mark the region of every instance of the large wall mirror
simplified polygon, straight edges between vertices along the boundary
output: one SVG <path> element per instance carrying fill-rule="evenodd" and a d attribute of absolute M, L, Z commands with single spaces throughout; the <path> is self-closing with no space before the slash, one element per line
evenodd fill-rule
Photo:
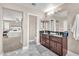
<path fill-rule="evenodd" d="M 4 53 L 16 50 L 17 49 L 21 49 L 23 45 L 23 41 L 22 34 L 23 33 L 22 28 L 23 14 L 23 12 L 18 11 L 5 8 L 3 8 L 3 51 Z"/>
<path fill-rule="evenodd" d="M 56 24 L 55 20 L 42 20 L 41 23 L 41 27 L 40 25 L 41 29 L 41 30 L 54 31 L 56 31 Z"/>

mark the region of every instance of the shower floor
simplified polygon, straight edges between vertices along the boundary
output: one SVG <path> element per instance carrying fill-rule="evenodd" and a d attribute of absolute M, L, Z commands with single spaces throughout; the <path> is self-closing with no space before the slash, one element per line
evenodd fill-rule
<path fill-rule="evenodd" d="M 22 47 L 22 43 L 20 41 L 20 37 L 11 37 L 7 38 L 9 37 L 4 37 L 3 40 L 3 52 L 5 53 L 9 52 L 19 49 L 23 48 Z"/>

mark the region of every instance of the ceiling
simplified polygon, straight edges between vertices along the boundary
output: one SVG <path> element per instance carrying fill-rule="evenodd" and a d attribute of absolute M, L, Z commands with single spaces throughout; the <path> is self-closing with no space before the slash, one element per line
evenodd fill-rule
<path fill-rule="evenodd" d="M 37 9 L 43 11 L 43 12 L 48 9 L 50 8 L 54 8 L 62 4 L 63 3 L 19 3 L 18 5 L 26 7 L 29 7 L 33 9 Z M 32 4 L 33 4 L 33 5 L 32 6 Z"/>

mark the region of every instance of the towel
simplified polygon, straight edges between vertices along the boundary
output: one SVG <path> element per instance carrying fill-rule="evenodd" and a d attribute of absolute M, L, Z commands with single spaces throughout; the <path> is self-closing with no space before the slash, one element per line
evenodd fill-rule
<path fill-rule="evenodd" d="M 71 31 L 73 34 L 73 36 L 75 40 L 79 40 L 79 15 L 76 16 L 76 17 L 73 25 Z"/>

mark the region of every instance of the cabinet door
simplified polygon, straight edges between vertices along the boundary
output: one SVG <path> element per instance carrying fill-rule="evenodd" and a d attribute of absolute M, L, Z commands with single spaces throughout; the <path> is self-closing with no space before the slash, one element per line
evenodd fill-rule
<path fill-rule="evenodd" d="M 41 40 L 41 44 L 44 45 L 45 45 L 45 37 L 42 36 Z"/>
<path fill-rule="evenodd" d="M 60 56 L 62 53 L 62 51 L 61 44 L 57 43 L 57 51 L 56 51 Z"/>
<path fill-rule="evenodd" d="M 65 38 L 63 38 L 63 43 L 62 41 L 63 47 L 63 55 L 66 55 L 67 53 L 67 39 Z"/>
<path fill-rule="evenodd" d="M 56 42 L 55 42 L 51 40 L 50 43 L 50 49 L 55 52 L 56 52 Z"/>
<path fill-rule="evenodd" d="M 46 38 L 45 45 L 48 49 L 49 47 L 49 40 L 50 39 Z"/>
<path fill-rule="evenodd" d="M 50 36 L 50 39 L 54 41 L 57 41 L 57 38 L 54 36 Z"/>

